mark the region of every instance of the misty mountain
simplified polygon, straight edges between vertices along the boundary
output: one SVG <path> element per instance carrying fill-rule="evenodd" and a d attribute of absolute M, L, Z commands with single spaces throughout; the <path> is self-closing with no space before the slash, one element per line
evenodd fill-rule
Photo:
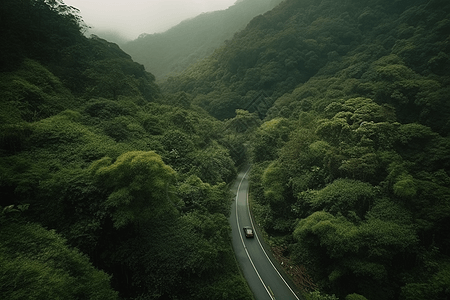
<path fill-rule="evenodd" d="M 450 29 L 448 21 L 448 4 L 444 1 L 389 1 L 385 0 L 351 1 L 298 1 L 290 0 L 284 2 L 265 14 L 255 17 L 246 27 L 212 55 L 189 68 L 180 75 L 170 77 L 161 87 L 170 92 L 182 91 L 193 94 L 194 101 L 215 116 L 222 119 L 234 117 L 236 108 L 245 108 L 262 91 L 270 97 L 269 107 L 286 93 L 296 92 L 290 98 L 284 97 L 281 106 L 294 105 L 300 110 L 299 98 L 322 110 L 331 102 L 350 95 L 369 97 L 376 97 L 378 101 L 394 105 L 403 121 L 420 120 L 426 124 L 435 126 L 447 134 L 450 129 L 446 121 L 449 117 L 445 97 L 448 82 L 446 70 L 450 67 L 449 55 L 450 51 L 448 33 Z M 384 80 L 403 79 L 417 80 L 412 84 L 402 83 L 403 88 L 394 87 L 388 93 Z M 375 71 L 377 64 L 398 65 L 389 72 L 397 72 L 399 76 L 392 74 L 379 74 Z M 434 88 L 425 84 L 428 79 L 438 80 Z M 297 110 L 289 110 L 284 116 L 288 116 Z"/>
<path fill-rule="evenodd" d="M 242 0 L 237 2 L 226 10 L 204 13 L 194 18 L 186 20 L 175 26 L 163 33 L 149 34 L 142 34 L 138 39 L 129 42 L 121 46 L 124 51 L 130 54 L 134 60 L 144 65 L 146 69 L 160 79 L 170 73 L 180 72 L 192 63 L 209 55 L 217 48 L 223 44 L 225 40 L 232 38 L 234 33 L 244 28 L 249 21 L 254 17 L 271 9 L 283 0 Z"/>

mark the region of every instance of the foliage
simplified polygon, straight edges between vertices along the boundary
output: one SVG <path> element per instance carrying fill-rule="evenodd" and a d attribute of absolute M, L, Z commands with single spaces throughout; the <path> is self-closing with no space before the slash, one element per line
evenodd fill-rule
<path fill-rule="evenodd" d="M 277 151 L 288 139 L 290 131 L 290 123 L 285 119 L 281 118 L 277 118 L 271 120 L 264 123 L 253 133 L 251 138 L 252 140 L 251 147 L 250 151 L 255 162 L 261 162 L 267 160 L 272 160 L 276 157 Z"/>
<path fill-rule="evenodd" d="M 449 267 L 448 261 L 444 261 L 437 269 L 439 270 L 430 278 L 426 279 L 419 283 L 410 283 L 402 287 L 401 299 L 430 299 L 428 298 L 438 299 L 444 297 L 448 294 L 448 287 L 450 282 L 450 278 Z"/>
<path fill-rule="evenodd" d="M 4 125 L 16 123 L 23 121 L 30 122 L 42 119 L 58 113 L 63 110 L 74 106 L 75 99 L 59 79 L 46 68 L 36 61 L 25 59 L 15 72 L 6 72 L 2 73 L 0 82 L 2 102 L 1 123 Z"/>
<path fill-rule="evenodd" d="M 291 255 L 297 263 L 307 266 L 322 289 L 335 293 L 341 297 L 355 292 L 370 298 L 394 299 L 399 292 L 396 286 L 402 284 L 395 276 L 400 273 L 408 273 L 419 264 L 439 260 L 424 257 L 413 263 L 425 250 L 420 249 L 431 247 L 438 240 L 426 238 L 431 232 L 442 237 L 441 226 L 448 221 L 448 214 L 439 221 L 435 218 L 436 209 L 447 212 L 448 190 L 442 181 L 437 182 L 429 172 L 438 174 L 443 165 L 448 164 L 439 158 L 447 155 L 448 151 L 436 145 L 447 142 L 447 138 L 439 136 L 426 126 L 418 124 L 401 124 L 370 99 L 353 98 L 328 104 L 323 119 L 311 124 L 300 125 L 278 152 L 278 157 L 267 163 L 259 172 L 261 180 L 260 204 L 277 203 L 269 206 L 271 221 L 265 224 L 269 233 L 281 227 L 277 224 L 298 218 L 292 233 L 295 241 L 291 246 Z M 444 238 L 438 241 L 441 255 L 448 253 L 448 239 Z M 411 293 L 416 286 L 414 278 L 404 284 L 404 293 Z M 285 227 L 282 232 L 286 235 L 290 230 Z M 431 192 L 432 185 L 436 192 Z M 434 163 L 435 158 L 440 164 Z"/>
<path fill-rule="evenodd" d="M 284 117 L 314 108 L 320 111 L 330 103 L 343 97 L 365 97 L 375 99 L 378 104 L 387 104 L 397 109 L 397 116 L 402 123 L 417 120 L 445 135 L 448 131 L 448 105 L 445 96 L 448 92 L 448 78 L 434 62 L 440 61 L 445 66 L 448 62 L 444 53 L 448 53 L 448 37 L 442 31 L 448 24 L 448 3 L 437 1 L 440 5 L 432 6 L 421 0 L 413 3 L 401 2 L 371 1 L 363 3 L 351 1 L 323 1 L 319 4 L 309 1 L 292 1 L 283 2 L 274 9 L 253 19 L 244 30 L 236 34 L 234 38 L 208 58 L 190 67 L 179 75 L 173 74 L 162 86 L 165 91 L 183 91 L 191 93 L 198 99 L 209 97 L 199 105 L 216 115 L 221 111 L 233 112 L 238 108 L 245 108 L 253 99 L 249 95 L 263 91 L 274 100 L 280 101 L 284 96 L 283 105 L 278 106 L 278 112 Z M 238 95 L 232 100 L 213 101 L 221 95 L 231 93 Z M 294 94 L 287 100 L 285 93 Z"/>
<path fill-rule="evenodd" d="M 313 291 L 315 292 L 310 292 L 308 296 L 308 299 L 313 300 L 334 300 L 339 299 L 334 295 L 330 295 L 321 293 L 318 291 Z"/>
<path fill-rule="evenodd" d="M 197 99 L 216 93 L 209 86 L 225 92 L 229 88 L 241 96 L 241 102 L 234 107 L 245 107 L 247 93 L 253 89 L 263 89 L 276 99 L 259 128 L 251 136 L 251 158 L 254 163 L 252 185 L 262 226 L 270 234 L 284 236 L 286 241 L 293 237 L 288 253 L 298 264 L 305 265 L 323 291 L 342 298 L 395 299 L 424 295 L 437 300 L 447 292 L 423 278 L 445 278 L 444 269 L 430 268 L 426 276 L 425 266 L 435 266 L 448 257 L 449 241 L 442 230 L 449 220 L 447 178 L 449 174 L 446 145 L 448 141 L 448 104 L 444 95 L 447 91 L 448 76 L 423 61 L 445 60 L 441 52 L 448 37 L 437 32 L 448 17 L 449 7 L 442 2 L 436 7 L 424 1 L 394 6 L 386 2 L 376 9 L 377 1 L 363 4 L 338 1 L 314 5 L 307 1 L 286 1 L 277 8 L 253 21 L 226 46 L 205 62 L 166 82 L 164 88 L 178 87 L 195 94 Z M 285 119 L 289 134 L 280 140 L 264 134 L 265 124 L 275 123 L 281 118 Z M 294 65 L 299 73 L 293 87 L 283 87 Z M 288 47 L 298 64 L 281 59 L 281 53 Z M 215 107 L 215 103 L 206 101 L 198 103 L 207 109 Z M 437 256 L 425 255 L 434 248 Z M 427 21 L 423 16 L 433 14 Z"/>
<path fill-rule="evenodd" d="M 368 299 L 363 296 L 358 294 L 353 293 L 355 294 L 350 294 L 346 296 L 345 300 L 366 300 Z"/>
<path fill-rule="evenodd" d="M 170 188 L 171 181 L 175 180 L 175 172 L 168 166 L 164 164 L 160 156 L 153 152 L 128 152 L 118 157 L 112 165 L 109 158 L 104 158 L 93 163 L 90 168 L 96 182 L 107 190 L 109 194 L 107 199 L 104 204 L 106 208 L 113 210 L 112 220 L 115 228 L 119 228 L 125 226 L 129 223 L 136 223 L 144 221 L 150 217 L 154 217 L 158 218 L 161 214 L 168 214 L 167 210 L 168 192 Z"/>
<path fill-rule="evenodd" d="M 228 219 L 230 197 L 227 184 L 235 174 L 235 165 L 252 160 L 251 185 L 263 229 L 283 242 L 293 262 L 305 266 L 321 291 L 309 295 L 316 298 L 377 299 L 448 299 L 450 200 L 450 166 L 448 60 L 449 1 L 423 1 L 330 1 L 288 0 L 253 20 L 212 55 L 165 81 L 160 92 L 154 77 L 116 45 L 96 37 L 84 38 L 82 21 L 75 10 L 58 1 L 7 1 L 0 7 L 2 66 L 0 77 L 0 193 L 2 242 L 2 266 L 7 269 L 4 282 L 12 284 L 5 293 L 16 292 L 10 274 L 20 273 L 31 292 L 42 298 L 61 298 L 82 293 L 84 298 L 103 298 L 95 290 L 113 298 L 117 296 L 108 286 L 109 273 L 112 286 L 123 299 L 251 299 L 251 294 L 237 268 L 231 252 Z"/>
<path fill-rule="evenodd" d="M 23 224 L 12 221 L 1 220 L 0 236 L 2 241 L 0 252 L 1 295 L 3 299 L 42 299 L 46 298 L 59 299 L 118 299 L 117 293 L 110 288 L 110 276 L 94 268 L 87 257 L 75 249 L 69 247 L 61 236 L 52 231 L 46 230 L 37 224 Z"/>
<path fill-rule="evenodd" d="M 192 96 L 184 93 L 161 95 L 153 75 L 147 72 L 116 45 L 94 36 L 87 38 L 83 36 L 81 18 L 76 15 L 76 9 L 66 6 L 60 1 L 5 1 L 0 8 L 2 41 L 0 49 L 10 51 L 2 56 L 0 120 L 0 222 L 2 275 L 2 298 L 59 299 L 63 298 L 110 299 L 174 299 L 251 299 L 251 294 L 238 269 L 231 250 L 228 219 L 230 199 L 227 183 L 235 176 L 234 162 L 226 145 L 222 124 L 190 101 Z"/>
<path fill-rule="evenodd" d="M 1 22 L 0 31 L 2 38 L 1 49 L 1 71 L 14 69 L 25 58 L 29 58 L 36 59 L 47 62 L 57 62 L 61 57 L 61 48 L 67 47 L 79 42 L 82 38 L 82 30 L 84 26 L 77 9 L 64 4 L 62 0 L 27 0 L 21 1 L 5 0 L 0 10 L 0 18 Z"/>

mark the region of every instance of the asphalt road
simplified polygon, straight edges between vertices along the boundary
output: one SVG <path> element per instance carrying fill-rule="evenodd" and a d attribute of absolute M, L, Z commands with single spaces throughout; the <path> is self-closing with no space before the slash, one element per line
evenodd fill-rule
<path fill-rule="evenodd" d="M 248 226 L 255 228 L 250 213 L 248 203 L 248 192 L 249 184 L 248 179 L 249 167 L 240 172 L 232 189 L 236 196 L 235 201 L 233 201 L 232 209 L 230 217 L 230 222 L 232 229 L 232 242 L 235 254 L 244 275 L 253 293 L 256 300 L 300 300 L 300 297 L 295 294 L 293 289 L 288 285 L 287 280 L 283 279 L 282 275 L 282 271 L 277 269 L 270 259 L 263 247 L 260 238 L 255 231 L 255 238 L 246 238 L 244 234 L 243 227 Z"/>

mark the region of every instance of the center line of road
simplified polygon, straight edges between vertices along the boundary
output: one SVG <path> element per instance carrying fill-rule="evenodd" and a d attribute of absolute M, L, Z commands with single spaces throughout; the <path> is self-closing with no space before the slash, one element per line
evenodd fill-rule
<path fill-rule="evenodd" d="M 239 235 L 245 251 L 250 262 L 258 277 L 265 289 L 269 296 L 272 300 L 276 300 L 272 295 L 268 288 L 262 279 L 254 264 L 252 259 L 251 258 L 247 248 L 246 248 L 240 227 L 239 221 L 238 210 L 238 200 L 240 188 L 242 183 L 250 169 L 250 167 L 245 173 L 242 178 L 238 186 L 236 196 L 235 202 L 236 208 L 236 218 Z M 247 194 L 247 202 L 248 200 L 248 192 Z M 254 223 L 251 220 L 252 224 Z"/>

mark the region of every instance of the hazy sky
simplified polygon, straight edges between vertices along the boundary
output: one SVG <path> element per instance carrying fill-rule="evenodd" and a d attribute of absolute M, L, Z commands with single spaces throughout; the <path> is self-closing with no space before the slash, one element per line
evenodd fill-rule
<path fill-rule="evenodd" d="M 179 23 L 183 20 L 194 17 L 204 12 L 222 10 L 227 8 L 234 4 L 237 0 L 63 0 L 66 5 L 72 6 L 78 8 L 82 17 L 86 24 L 92 27 L 92 32 L 115 31 L 125 38 L 130 39 L 136 39 L 141 33 L 149 33 L 162 32 Z"/>

